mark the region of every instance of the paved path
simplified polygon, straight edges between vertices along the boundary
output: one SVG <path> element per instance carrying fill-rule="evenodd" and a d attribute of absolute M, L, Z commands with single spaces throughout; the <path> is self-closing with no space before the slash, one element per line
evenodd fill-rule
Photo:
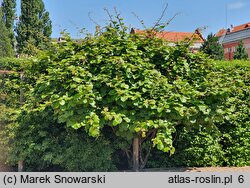
<path fill-rule="evenodd" d="M 199 168 L 195 168 L 190 171 L 197 172 L 250 172 L 250 166 L 246 166 L 248 167 L 215 167 Z"/>
<path fill-rule="evenodd" d="M 145 169 L 141 171 L 148 172 L 250 172 L 250 166 L 245 166 L 247 167 L 203 167 L 185 168 L 165 168 Z"/>
<path fill-rule="evenodd" d="M 142 171 L 151 172 L 250 172 L 250 166 L 246 166 L 248 167 L 211 167 L 193 168 L 174 168 L 150 169 L 145 169 Z M 10 168 L 5 165 L 1 165 L 0 163 L 0 172 L 9 172 L 14 170 Z"/>

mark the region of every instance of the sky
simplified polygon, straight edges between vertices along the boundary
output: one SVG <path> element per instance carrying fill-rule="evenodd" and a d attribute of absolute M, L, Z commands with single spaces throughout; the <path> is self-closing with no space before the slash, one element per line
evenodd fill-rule
<path fill-rule="evenodd" d="M 216 33 L 219 29 L 227 27 L 228 29 L 232 24 L 234 26 L 250 22 L 250 0 L 43 0 L 46 10 L 50 12 L 50 17 L 52 21 L 53 29 L 52 37 L 57 39 L 60 35 L 60 32 L 65 31 L 69 33 L 74 38 L 82 37 L 81 32 L 84 27 L 87 32 L 93 33 L 95 30 L 96 22 L 103 27 L 109 20 L 108 16 L 104 10 L 104 8 L 108 9 L 111 13 L 114 13 L 114 6 L 124 19 L 125 23 L 130 27 L 140 29 L 144 28 L 133 13 L 134 13 L 143 21 L 147 27 L 153 26 L 156 21 L 160 16 L 166 4 L 168 5 L 167 9 L 162 21 L 166 22 L 176 14 L 178 14 L 165 29 L 168 31 L 192 32 L 197 28 L 203 28 L 203 34 L 205 37 L 210 33 Z M 20 14 L 20 0 L 17 0 L 17 13 Z"/>

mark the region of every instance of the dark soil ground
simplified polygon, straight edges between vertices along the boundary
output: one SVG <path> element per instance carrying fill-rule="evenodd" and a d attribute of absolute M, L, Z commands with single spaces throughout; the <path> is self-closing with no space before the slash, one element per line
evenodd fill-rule
<path fill-rule="evenodd" d="M 0 163 L 0 172 L 12 172 L 13 170 L 13 169 L 7 166 Z"/>

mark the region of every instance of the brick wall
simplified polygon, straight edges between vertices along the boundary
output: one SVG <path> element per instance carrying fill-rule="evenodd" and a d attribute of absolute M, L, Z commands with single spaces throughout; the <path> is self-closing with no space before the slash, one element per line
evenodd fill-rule
<path fill-rule="evenodd" d="M 230 42 L 232 43 L 223 44 L 224 51 L 224 55 L 225 59 L 230 60 L 232 60 L 234 55 L 234 53 L 236 49 L 236 48 L 239 44 L 239 42 Z"/>
<path fill-rule="evenodd" d="M 250 59 L 250 38 L 246 39 L 243 41 L 246 49 L 247 50 L 249 59 Z"/>
<path fill-rule="evenodd" d="M 224 55 L 225 59 L 230 60 L 232 60 L 234 55 L 234 53 L 238 45 L 239 45 L 240 41 L 236 41 L 238 42 L 234 42 L 223 44 L 224 51 Z M 244 39 L 243 42 L 246 49 L 248 53 L 248 57 L 250 58 L 250 38 L 246 39 Z"/>

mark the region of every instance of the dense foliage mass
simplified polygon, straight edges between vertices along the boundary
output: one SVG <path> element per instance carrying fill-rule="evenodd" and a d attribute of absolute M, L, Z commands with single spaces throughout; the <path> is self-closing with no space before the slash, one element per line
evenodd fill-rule
<path fill-rule="evenodd" d="M 140 140 L 138 148 L 140 168 L 147 167 L 182 166 L 249 165 L 249 95 L 249 62 L 243 63 L 214 63 L 201 53 L 194 54 L 189 51 L 189 45 L 185 42 L 170 47 L 165 41 L 154 37 L 154 32 L 149 31 L 142 35 L 132 35 L 128 33 L 124 25 L 120 23 L 114 21 L 101 32 L 93 36 L 88 36 L 80 41 L 74 41 L 66 37 L 66 42 L 55 45 L 53 49 L 43 54 L 29 63 L 5 63 L 9 60 L 1 60 L 0 66 L 18 70 L 25 70 L 25 79 L 21 81 L 16 78 L 20 75 L 9 75 L 1 83 L 7 92 L 3 103 L 9 100 L 15 112 L 7 121 L 3 121 L 4 129 L 1 133 L 1 141 L 7 150 L 6 155 L 10 164 L 15 164 L 20 160 L 24 160 L 28 170 L 104 171 L 131 167 L 133 148 L 131 142 L 136 139 Z M 21 88 L 27 101 L 21 112 L 9 97 L 18 95 Z M 17 83 L 17 90 L 10 90 L 14 85 L 6 83 Z M 124 160 L 125 155 L 129 161 Z"/>
<path fill-rule="evenodd" d="M 29 79 L 24 82 L 21 81 L 19 72 L 25 71 L 29 72 L 30 66 L 29 60 L 9 58 L 0 58 L 0 70 L 12 71 L 5 74 L 1 71 L 0 78 L 0 108 L 1 112 L 0 119 L 0 162 L 6 160 L 9 145 L 8 144 L 15 132 L 14 130 L 18 124 L 17 122 L 17 118 L 20 112 L 20 93 L 23 89 L 24 96 L 27 97 L 27 91 L 31 88 L 29 83 L 31 83 Z"/>
<path fill-rule="evenodd" d="M 178 127 L 176 132 L 174 144 L 173 144 L 176 148 L 176 153 L 172 156 L 167 156 L 157 151 L 153 151 L 148 163 L 148 167 L 193 166 L 250 166 L 250 121 L 249 117 L 250 111 L 250 84 L 249 80 L 250 76 L 250 65 L 248 61 L 236 61 L 224 62 L 213 62 L 214 69 L 209 75 L 209 81 L 212 86 L 213 92 L 220 92 L 221 96 L 216 101 L 220 106 L 218 112 L 222 114 L 223 119 L 215 119 L 216 128 L 208 131 L 202 128 L 189 130 L 183 127 Z"/>
<path fill-rule="evenodd" d="M 194 54 L 188 51 L 188 45 L 182 44 L 172 47 L 162 40 L 155 37 L 150 33 L 146 35 L 131 35 L 118 24 L 104 28 L 105 32 L 93 37 L 87 37 L 80 43 L 69 40 L 39 59 L 39 64 L 48 63 L 45 71 L 40 75 L 34 88 L 33 96 L 26 107 L 28 115 L 36 111 L 45 112 L 49 110 L 58 123 L 80 130 L 84 129 L 91 136 L 96 137 L 100 136 L 106 127 L 113 130 L 115 135 L 122 138 L 130 145 L 134 138 L 139 138 L 139 146 L 147 140 L 152 141 L 152 145 L 165 152 L 175 153 L 172 144 L 172 135 L 175 131 L 175 125 L 191 126 L 212 126 L 212 114 L 216 107 L 210 108 L 211 103 L 201 99 L 210 98 L 207 88 L 207 82 L 205 78 L 210 68 L 210 62 L 201 54 Z M 138 145 L 139 150 L 141 167 L 145 164 L 150 147 L 144 153 Z M 26 121 L 25 125 L 31 123 Z M 130 147 L 125 149 L 130 151 Z"/>
<path fill-rule="evenodd" d="M 52 25 L 51 21 L 49 17 L 49 12 L 46 11 L 45 8 L 44 4 L 42 0 L 21 0 L 21 15 L 19 19 L 19 21 L 16 28 L 17 36 L 17 44 L 18 42 L 17 48 L 19 53 L 24 54 L 33 55 L 37 54 L 39 50 L 47 49 L 46 48 L 46 47 L 50 39 L 50 38 L 52 31 Z"/>

